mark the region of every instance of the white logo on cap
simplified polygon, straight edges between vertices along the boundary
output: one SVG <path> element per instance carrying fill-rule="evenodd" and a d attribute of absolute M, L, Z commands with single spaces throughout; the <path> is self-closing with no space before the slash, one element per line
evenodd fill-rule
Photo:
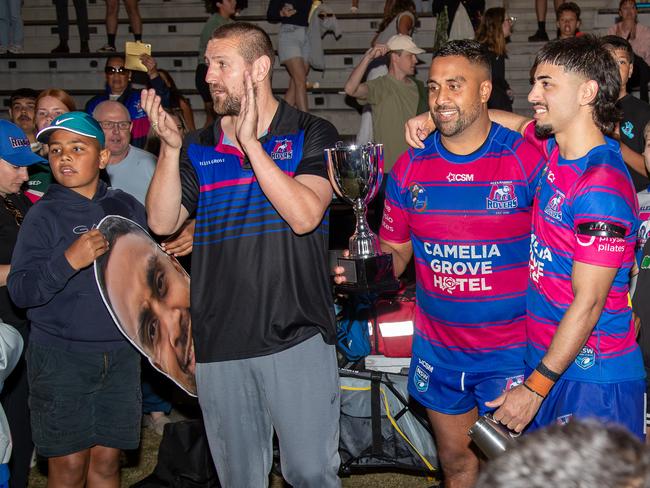
<path fill-rule="evenodd" d="M 70 118 L 60 119 L 62 120 L 57 120 L 55 123 L 55 125 L 59 125 L 64 122 L 71 120 L 73 120 L 73 119 L 71 116 Z"/>

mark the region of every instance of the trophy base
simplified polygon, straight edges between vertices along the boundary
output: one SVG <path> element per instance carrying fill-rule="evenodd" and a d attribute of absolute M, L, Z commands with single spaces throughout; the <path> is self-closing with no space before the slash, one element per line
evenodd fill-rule
<path fill-rule="evenodd" d="M 392 254 L 381 254 L 381 255 L 365 258 L 338 257 L 337 261 L 339 266 L 344 268 L 343 274 L 347 281 L 336 286 L 336 291 L 343 293 L 353 293 L 384 292 L 395 291 L 399 289 L 399 281 L 394 277 L 392 257 Z"/>

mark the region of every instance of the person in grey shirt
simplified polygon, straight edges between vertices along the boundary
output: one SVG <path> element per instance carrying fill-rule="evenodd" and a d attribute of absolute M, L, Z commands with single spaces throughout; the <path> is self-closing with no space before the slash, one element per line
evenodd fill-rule
<path fill-rule="evenodd" d="M 110 178 L 111 186 L 120 189 L 133 196 L 144 205 L 147 191 L 156 166 L 156 158 L 151 154 L 130 144 L 132 124 L 129 113 L 125 106 L 115 101 L 104 101 L 98 105 L 93 112 L 93 117 L 100 123 L 106 138 L 106 146 L 110 152 L 110 157 L 106 170 Z"/>

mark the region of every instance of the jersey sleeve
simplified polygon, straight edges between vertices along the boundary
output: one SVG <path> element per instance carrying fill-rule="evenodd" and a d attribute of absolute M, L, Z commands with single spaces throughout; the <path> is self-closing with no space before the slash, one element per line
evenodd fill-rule
<path fill-rule="evenodd" d="M 392 170 L 389 174 L 386 186 L 384 206 L 382 222 L 380 229 L 380 238 L 386 241 L 398 243 L 404 243 L 410 240 L 410 231 L 408 219 L 408 208 L 406 202 L 410 201 L 409 189 L 402 186 L 404 171 L 410 161 L 411 155 L 411 151 L 406 151 L 398 160 Z M 417 187 L 412 190 L 417 192 Z"/>
<path fill-rule="evenodd" d="M 320 176 L 327 179 L 328 177 L 324 151 L 325 149 L 334 147 L 339 138 L 336 128 L 329 122 L 321 118 L 314 117 L 306 127 L 303 145 L 303 155 L 301 160 L 296 169 L 294 176 L 303 175 L 313 175 Z"/>
<path fill-rule="evenodd" d="M 634 192 L 627 173 L 605 164 L 600 164 L 588 168 L 576 183 L 572 192 L 573 226 L 575 235 L 574 260 L 588 264 L 599 266 L 617 268 L 622 265 L 629 251 L 628 247 L 634 247 L 636 230 L 638 226 Z"/>
<path fill-rule="evenodd" d="M 524 140 L 537 149 L 543 156 L 547 161 L 550 153 L 549 146 L 549 142 L 553 139 L 542 138 L 537 136 L 535 130 L 536 126 L 536 122 L 532 121 L 525 127 L 523 134 Z"/>
<path fill-rule="evenodd" d="M 187 210 L 190 215 L 194 213 L 198 204 L 198 200 L 200 191 L 198 177 L 190 159 L 190 151 L 192 140 L 188 136 L 184 142 L 181 152 L 179 165 L 182 195 L 181 202 L 182 206 Z"/>
<path fill-rule="evenodd" d="M 515 153 L 520 162 L 529 191 L 530 198 L 530 202 L 532 202 L 541 177 L 543 176 L 547 160 L 541 151 L 538 145 L 531 144 L 526 138 L 519 140 L 517 145 L 514 148 Z"/>

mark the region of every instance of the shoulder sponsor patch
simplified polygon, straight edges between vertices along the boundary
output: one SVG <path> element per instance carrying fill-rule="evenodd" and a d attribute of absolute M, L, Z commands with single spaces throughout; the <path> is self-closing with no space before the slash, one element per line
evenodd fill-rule
<path fill-rule="evenodd" d="M 418 183 L 412 183 L 409 187 L 409 191 L 411 198 L 413 209 L 419 212 L 423 212 L 427 207 L 428 200 L 426 190 L 423 186 Z"/>

